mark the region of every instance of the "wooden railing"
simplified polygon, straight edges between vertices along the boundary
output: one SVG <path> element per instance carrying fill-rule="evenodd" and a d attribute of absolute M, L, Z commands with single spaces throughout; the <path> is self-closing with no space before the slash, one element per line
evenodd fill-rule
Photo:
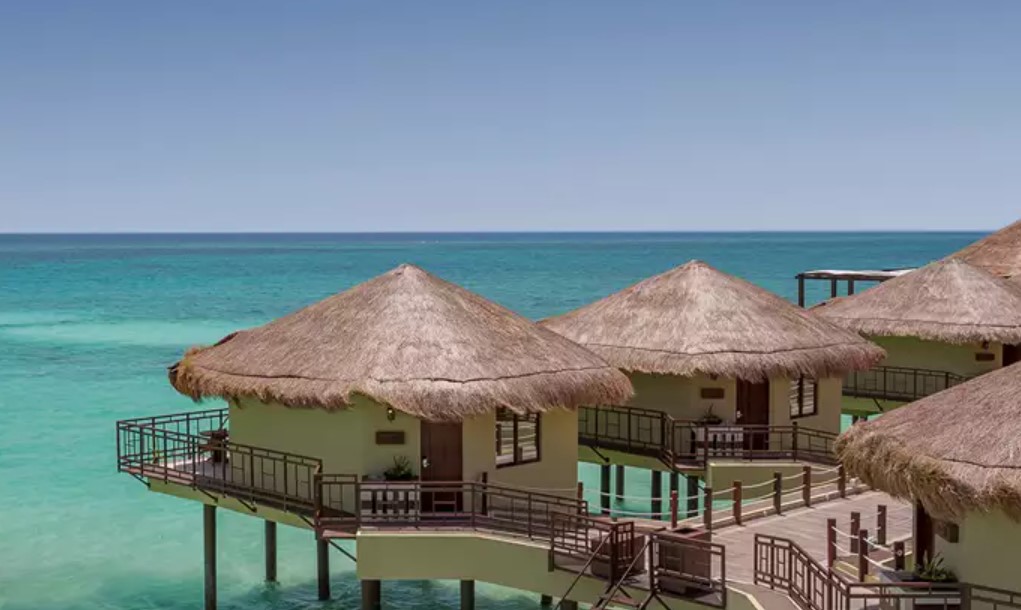
<path fill-rule="evenodd" d="M 723 424 L 715 425 L 675 419 L 662 411 L 620 406 L 606 407 L 583 407 L 579 409 L 579 445 L 656 457 L 671 466 L 684 465 L 704 466 L 710 459 L 769 460 L 785 459 L 830 464 L 838 463 L 832 448 L 837 434 L 800 426 L 796 423 L 784 426 Z"/>
<path fill-rule="evenodd" d="M 1021 593 L 963 583 L 892 582 L 854 582 L 846 580 L 840 573 L 821 564 L 795 543 L 787 539 L 756 533 L 753 559 L 755 584 L 784 592 L 803 610 L 846 610 L 870 608 L 924 608 L 950 610 L 1021 610 Z"/>
<path fill-rule="evenodd" d="M 850 373 L 844 380 L 843 394 L 850 397 L 879 399 L 906 402 L 911 402 L 947 389 L 964 382 L 970 378 L 950 372 L 902 367 L 876 367 L 868 370 Z"/>
<path fill-rule="evenodd" d="M 555 519 L 565 515 L 588 515 L 588 502 L 575 498 L 524 490 L 481 482 L 383 481 L 364 481 L 353 475 L 323 473 L 315 477 L 316 526 L 322 531 L 354 532 L 363 527 L 395 528 L 426 525 L 433 527 L 454 526 L 490 530 L 531 539 L 544 539 L 549 536 Z"/>
<path fill-rule="evenodd" d="M 697 539 L 674 532 L 653 532 L 649 561 L 649 572 L 650 588 L 654 592 L 677 597 L 697 598 L 702 604 L 724 608 L 727 603 L 725 546 Z"/>
<path fill-rule="evenodd" d="M 221 494 L 248 504 L 254 510 L 255 502 L 297 513 L 311 515 L 314 504 L 314 475 L 322 470 L 322 461 L 316 458 L 230 442 L 225 430 L 226 409 L 119 421 L 117 425 L 118 471 L 129 473 L 147 482 L 160 481 L 188 486 L 208 494 Z"/>

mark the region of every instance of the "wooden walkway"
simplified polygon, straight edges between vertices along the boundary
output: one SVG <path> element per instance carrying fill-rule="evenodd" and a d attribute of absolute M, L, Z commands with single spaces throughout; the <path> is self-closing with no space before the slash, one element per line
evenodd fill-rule
<path fill-rule="evenodd" d="M 851 512 L 859 512 L 861 516 L 861 527 L 872 533 L 876 527 L 876 517 L 879 505 L 887 505 L 887 541 L 908 538 L 912 530 L 912 509 L 910 505 L 881 492 L 869 491 L 846 499 L 834 500 L 809 508 L 797 508 L 780 515 L 773 515 L 750 521 L 741 526 L 731 525 L 713 532 L 713 542 L 726 546 L 727 576 L 728 583 L 755 596 L 765 610 L 790 610 L 796 606 L 784 595 L 754 585 L 754 536 L 758 533 L 787 538 L 795 542 L 823 564 L 826 560 L 826 528 L 828 519 L 837 519 L 837 529 L 845 532 L 849 531 L 849 517 Z M 837 544 L 846 548 L 846 541 L 840 539 Z"/>

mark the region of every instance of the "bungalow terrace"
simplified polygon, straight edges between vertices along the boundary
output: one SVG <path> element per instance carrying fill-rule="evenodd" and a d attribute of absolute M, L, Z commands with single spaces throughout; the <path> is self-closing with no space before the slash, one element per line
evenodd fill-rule
<path fill-rule="evenodd" d="M 704 476 L 711 487 L 726 489 L 734 479 L 754 484 L 778 470 L 800 470 L 799 459 L 835 463 L 830 446 L 840 430 L 842 377 L 849 372 L 868 369 L 883 359 L 884 351 L 855 334 L 834 325 L 753 284 L 720 271 L 701 261 L 692 261 L 571 312 L 542 321 L 542 325 L 586 347 L 628 374 L 636 393 L 627 404 L 583 407 L 580 411 L 581 459 L 602 464 L 604 493 L 608 491 L 610 462 L 651 469 L 654 494 L 658 490 L 660 471 L 670 471 L 672 488 L 678 471 L 688 475 L 688 500 L 697 492 L 698 477 Z"/>
<path fill-rule="evenodd" d="M 971 378 L 1021 360 L 1021 288 L 961 260 L 946 259 L 891 279 L 860 293 L 831 300 L 813 308 L 813 312 L 839 326 L 860 333 L 886 350 L 887 356 L 877 368 L 848 375 L 844 386 L 845 410 L 857 414 L 870 414 L 883 411 L 943 390 Z"/>
<path fill-rule="evenodd" d="M 838 440 L 837 450 L 847 470 L 875 488 L 914 502 L 914 561 L 942 559 L 944 566 L 961 582 L 1012 591 L 1015 608 L 1021 599 L 1021 503 L 1021 435 L 1017 429 L 1021 416 L 1021 364 L 1015 364 L 914 402 L 871 421 L 856 424 Z"/>

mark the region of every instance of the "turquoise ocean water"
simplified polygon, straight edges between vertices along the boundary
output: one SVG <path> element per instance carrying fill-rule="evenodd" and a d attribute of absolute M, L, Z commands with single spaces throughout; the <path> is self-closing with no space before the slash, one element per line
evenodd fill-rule
<path fill-rule="evenodd" d="M 202 574 L 201 513 L 197 505 L 147 492 L 141 484 L 115 472 L 114 421 L 122 418 L 200 408 L 175 393 L 166 382 L 165 369 L 190 345 L 212 342 L 236 328 L 262 323 L 409 261 L 535 319 L 564 312 L 695 257 L 794 299 L 796 272 L 810 268 L 896 267 L 921 264 L 944 255 L 980 237 L 972 233 L 886 234 L 737 234 L 569 234 L 78 236 L 0 236 L 0 606 L 3 610 L 197 608 L 201 602 Z M 220 607 L 245 609 L 356 608 L 358 592 L 352 566 L 338 553 L 332 560 L 334 600 L 325 604 L 315 600 L 315 549 L 310 532 L 281 528 L 279 586 L 262 584 L 262 527 L 260 521 L 221 511 L 219 538 Z M 430 610 L 456 605 L 456 582 L 408 582 L 384 584 L 385 607 Z M 536 596 L 494 586 L 479 586 L 479 607 L 511 610 L 538 608 Z M 647 475 L 629 477 L 627 495 L 646 496 L 650 488 Z M 598 473 L 583 465 L 579 473 L 589 489 L 597 488 Z M 645 502 L 627 502 L 620 508 L 646 511 Z"/>

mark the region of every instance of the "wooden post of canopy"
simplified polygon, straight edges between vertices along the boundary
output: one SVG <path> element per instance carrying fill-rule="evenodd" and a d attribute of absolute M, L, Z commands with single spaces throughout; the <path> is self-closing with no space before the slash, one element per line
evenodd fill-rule
<path fill-rule="evenodd" d="M 657 470 L 653 470 L 651 476 L 651 508 L 652 518 L 656 520 L 662 520 L 662 473 Z"/>

